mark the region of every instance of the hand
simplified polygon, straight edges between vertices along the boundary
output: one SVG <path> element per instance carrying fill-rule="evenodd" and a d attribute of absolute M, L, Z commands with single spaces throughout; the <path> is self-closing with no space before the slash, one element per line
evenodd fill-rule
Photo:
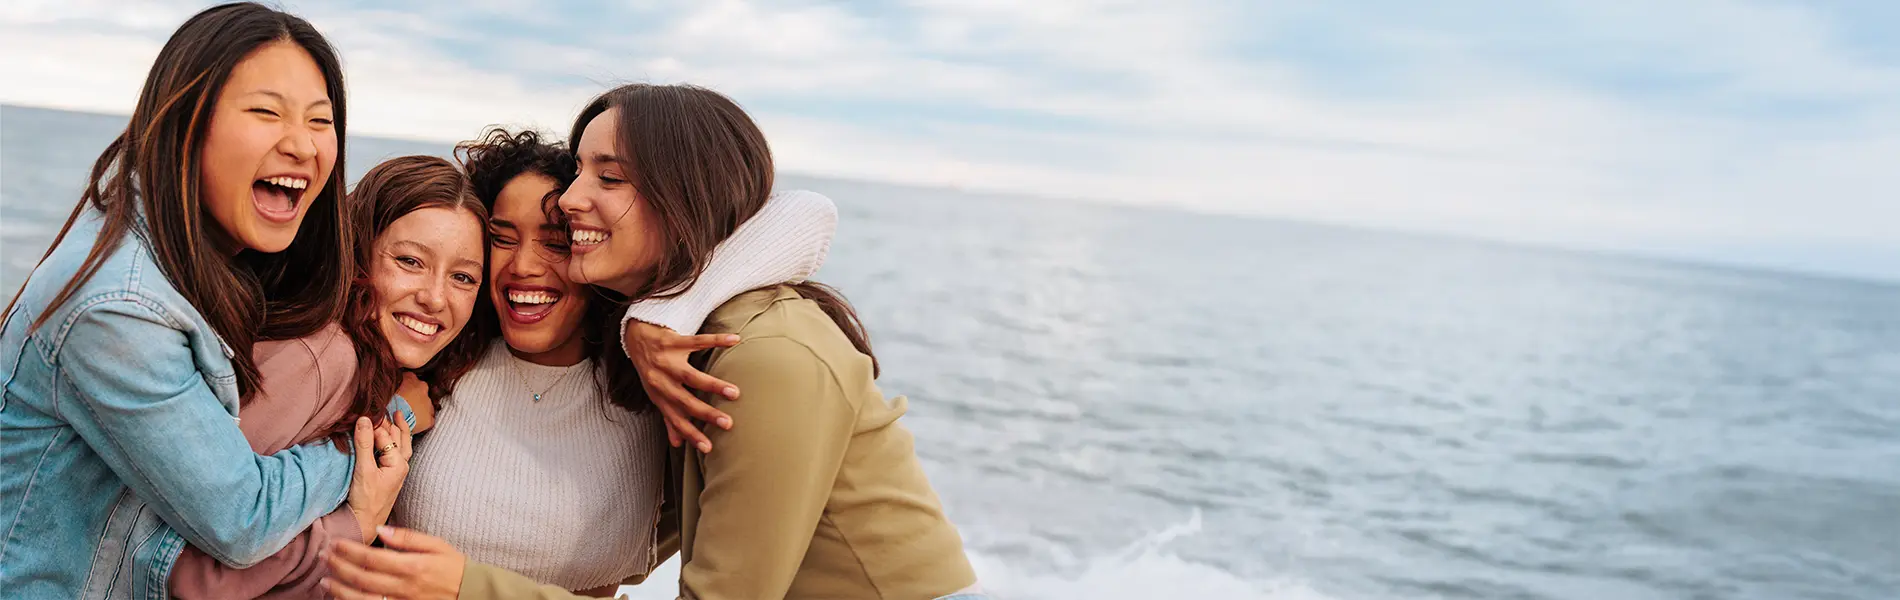
<path fill-rule="evenodd" d="M 428 430 L 433 424 L 435 406 L 430 397 L 428 384 L 420 380 L 414 373 L 404 370 L 396 395 L 401 396 L 410 406 L 415 415 L 416 423 L 412 433 L 418 433 Z"/>
<path fill-rule="evenodd" d="M 711 441 L 688 418 L 715 424 L 723 429 L 731 429 L 732 423 L 729 416 L 696 398 L 686 387 L 720 395 L 732 400 L 738 399 L 739 391 L 737 387 L 702 372 L 689 363 L 689 355 L 700 350 L 738 345 L 741 337 L 731 334 L 681 335 L 665 327 L 635 320 L 628 323 L 623 343 L 650 399 L 662 415 L 667 428 L 669 443 L 676 448 L 684 441 L 692 441 L 701 452 L 711 452 Z"/>
<path fill-rule="evenodd" d="M 412 600 L 455 600 L 458 596 L 466 559 L 460 552 L 443 540 L 407 529 L 384 527 L 380 531 L 386 548 L 375 548 L 348 540 L 340 540 L 324 552 L 332 574 L 321 583 L 332 597 L 343 600 L 377 600 L 381 598 Z"/>
<path fill-rule="evenodd" d="M 356 425 L 355 440 L 355 467 L 348 493 L 347 501 L 367 541 L 374 539 L 376 528 L 386 523 L 409 469 L 412 435 L 405 419 L 385 419 L 384 424 L 372 427 L 368 418 L 359 417 Z M 390 450 L 378 456 L 377 452 L 386 448 Z"/>

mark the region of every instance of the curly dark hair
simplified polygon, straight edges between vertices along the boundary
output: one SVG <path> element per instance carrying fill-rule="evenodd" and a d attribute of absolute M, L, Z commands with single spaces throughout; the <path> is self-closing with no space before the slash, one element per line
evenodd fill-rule
<path fill-rule="evenodd" d="M 538 132 L 531 130 L 512 132 L 500 127 L 491 127 L 478 139 L 461 143 L 455 147 L 455 156 L 470 179 L 476 196 L 491 209 L 503 188 L 516 177 L 526 173 L 542 174 L 555 181 L 557 193 L 573 181 L 578 169 L 573 156 L 559 140 L 546 139 Z"/>
<path fill-rule="evenodd" d="M 471 182 L 476 197 L 492 212 L 503 188 L 517 177 L 527 174 L 543 175 L 554 181 L 556 186 L 543 201 L 544 211 L 550 223 L 566 226 L 568 220 L 554 203 L 577 176 L 577 166 L 573 153 L 560 141 L 531 130 L 511 131 L 501 127 L 491 127 L 475 140 L 459 143 L 454 153 Z M 583 286 L 596 293 L 586 297 L 587 305 L 581 331 L 587 355 L 592 359 L 595 378 L 609 404 L 637 413 L 650 409 L 639 377 L 618 340 L 606 332 L 617 332 L 622 304 L 602 295 L 597 286 Z M 500 318 L 491 302 L 483 302 L 475 314 L 482 331 L 501 336 Z"/>

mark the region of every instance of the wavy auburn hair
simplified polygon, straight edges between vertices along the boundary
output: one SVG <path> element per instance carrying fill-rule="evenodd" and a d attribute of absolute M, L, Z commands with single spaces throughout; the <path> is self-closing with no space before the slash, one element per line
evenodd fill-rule
<path fill-rule="evenodd" d="M 347 434 L 356 417 L 363 416 L 379 422 L 384 417 L 390 397 L 395 393 L 403 372 L 378 325 L 380 303 L 368 268 L 374 259 L 376 241 L 397 219 L 425 208 L 447 208 L 470 213 L 478 219 L 486 253 L 488 210 L 475 196 L 470 180 L 450 162 L 440 157 L 416 155 L 390 159 L 369 170 L 350 193 L 346 202 L 354 235 L 354 278 L 349 290 L 348 311 L 341 325 L 358 351 L 358 366 L 351 412 L 328 431 L 332 434 Z M 478 319 L 470 319 L 461 332 L 416 373 L 429 385 L 431 400 L 438 400 L 451 393 L 457 380 L 469 371 L 479 359 L 489 337 Z M 487 298 L 485 280 L 480 298 Z"/>

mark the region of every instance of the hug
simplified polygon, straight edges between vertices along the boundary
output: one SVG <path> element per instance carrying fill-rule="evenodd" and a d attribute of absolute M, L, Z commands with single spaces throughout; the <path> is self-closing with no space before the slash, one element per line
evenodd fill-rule
<path fill-rule="evenodd" d="M 562 141 L 499 128 L 455 147 L 455 160 L 414 155 L 382 161 L 345 191 L 346 96 L 340 58 L 306 20 L 251 2 L 212 6 L 183 23 L 157 54 L 126 128 L 100 155 L 71 215 L 0 324 L 0 528 L 0 598 L 563 598 L 611 596 L 621 585 L 675 585 L 646 579 L 656 566 L 678 554 L 680 598 L 982 598 L 976 577 L 901 424 L 905 399 L 885 397 L 876 384 L 879 367 L 863 324 L 839 291 L 809 280 L 827 257 L 838 214 L 828 198 L 806 191 L 774 192 L 775 167 L 764 134 L 734 101 L 699 86 L 632 84 L 606 90 L 585 106 Z"/>

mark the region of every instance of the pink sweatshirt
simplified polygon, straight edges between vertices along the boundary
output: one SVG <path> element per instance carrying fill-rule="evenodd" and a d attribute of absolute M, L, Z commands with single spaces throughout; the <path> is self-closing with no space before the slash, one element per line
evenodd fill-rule
<path fill-rule="evenodd" d="M 261 374 L 260 390 L 240 414 L 239 425 L 255 452 L 268 455 L 309 439 L 343 417 L 350 406 L 357 360 L 355 348 L 339 326 L 332 324 L 309 336 L 293 340 L 256 343 L 253 353 Z M 315 522 L 276 554 L 247 569 L 231 568 L 188 545 L 170 574 L 170 591 L 175 597 L 187 600 L 201 598 L 321 598 L 320 580 L 329 571 L 319 555 L 336 538 L 364 541 L 360 527 L 346 504 Z"/>

